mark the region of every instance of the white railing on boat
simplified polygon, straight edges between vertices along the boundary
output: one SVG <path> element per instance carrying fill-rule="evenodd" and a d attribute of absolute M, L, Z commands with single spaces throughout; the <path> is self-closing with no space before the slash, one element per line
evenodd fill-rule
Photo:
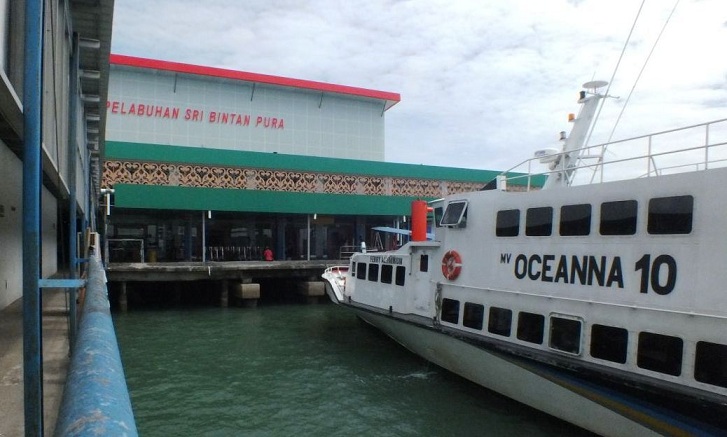
<path fill-rule="evenodd" d="M 701 170 L 727 166 L 727 118 L 714 121 L 645 135 L 582 148 L 579 158 L 571 168 L 575 171 L 571 179 L 570 185 L 580 185 L 655 176 Z M 501 174 L 509 184 L 525 185 L 528 190 L 532 187 L 533 177 L 545 177 L 564 169 L 557 167 L 550 170 L 535 157 L 526 160 Z M 537 171 L 538 167 L 546 167 L 546 171 Z M 563 156 L 563 152 L 551 156 Z"/>

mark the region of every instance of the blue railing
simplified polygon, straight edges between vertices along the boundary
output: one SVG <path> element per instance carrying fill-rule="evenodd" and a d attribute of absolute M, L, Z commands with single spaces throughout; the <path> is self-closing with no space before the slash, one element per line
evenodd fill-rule
<path fill-rule="evenodd" d="M 55 430 L 55 436 L 95 436 L 99 435 L 130 436 L 138 435 L 120 356 L 108 300 L 105 272 L 98 256 L 93 254 L 89 260 L 89 266 L 85 297 L 80 315 L 76 340 L 72 354 L 64 393 Z"/>

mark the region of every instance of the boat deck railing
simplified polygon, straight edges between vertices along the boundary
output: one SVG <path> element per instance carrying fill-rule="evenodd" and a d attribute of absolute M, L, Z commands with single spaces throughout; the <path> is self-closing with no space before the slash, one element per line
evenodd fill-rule
<path fill-rule="evenodd" d="M 567 170 L 572 170 L 570 185 L 581 185 L 689 172 L 727 166 L 727 118 L 709 122 L 586 147 L 581 150 L 579 157 Z M 532 179 L 536 176 L 546 176 L 565 170 L 557 165 L 552 169 L 548 169 L 548 164 L 541 163 L 539 158 L 533 156 L 500 175 L 510 184 L 525 185 L 529 191 L 533 186 Z M 564 151 L 550 156 L 562 163 Z M 546 171 L 537 171 L 544 167 Z"/>

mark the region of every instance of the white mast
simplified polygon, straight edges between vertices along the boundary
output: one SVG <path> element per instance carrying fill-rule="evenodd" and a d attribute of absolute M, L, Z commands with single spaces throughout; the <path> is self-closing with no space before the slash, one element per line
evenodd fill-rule
<path fill-rule="evenodd" d="M 562 152 L 559 152 L 555 159 L 550 160 L 550 170 L 554 170 L 548 177 L 542 189 L 546 189 L 558 186 L 568 186 L 583 147 L 584 147 L 588 132 L 593 122 L 599 101 L 605 96 L 597 93 L 597 89 L 607 85 L 606 81 L 592 81 L 583 84 L 583 88 L 592 90 L 592 92 L 581 91 L 580 98 L 578 102 L 582 104 L 579 114 L 573 121 L 574 125 L 569 136 L 565 139 Z"/>

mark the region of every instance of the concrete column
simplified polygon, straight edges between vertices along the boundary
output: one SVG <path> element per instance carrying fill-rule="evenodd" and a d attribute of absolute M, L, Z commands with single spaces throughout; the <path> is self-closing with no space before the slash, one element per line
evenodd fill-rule
<path fill-rule="evenodd" d="M 127 286 L 126 281 L 122 281 L 121 284 L 121 290 L 119 296 L 119 307 L 121 312 L 127 314 L 128 310 Z"/>
<path fill-rule="evenodd" d="M 275 259 L 282 260 L 286 260 L 286 244 L 285 233 L 287 221 L 285 218 L 278 218 L 276 221 L 276 236 L 274 244 L 275 255 Z"/>
<path fill-rule="evenodd" d="M 180 306 L 181 304 L 181 282 L 176 281 L 174 284 L 173 298 L 175 306 Z"/>
<path fill-rule="evenodd" d="M 220 297 L 220 305 L 223 309 L 228 307 L 228 280 L 222 280 L 221 282 Z"/>

